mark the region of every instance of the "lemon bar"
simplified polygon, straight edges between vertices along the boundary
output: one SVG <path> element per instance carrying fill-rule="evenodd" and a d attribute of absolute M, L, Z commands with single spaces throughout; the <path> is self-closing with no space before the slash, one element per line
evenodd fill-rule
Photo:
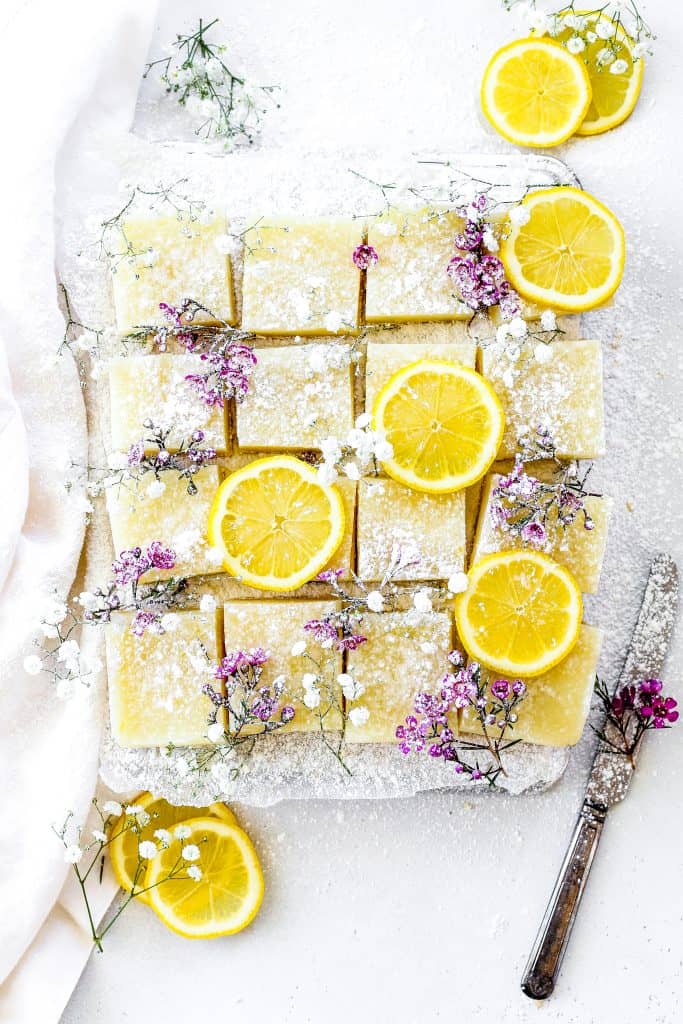
<path fill-rule="evenodd" d="M 527 694 L 518 708 L 518 720 L 508 738 L 521 739 L 536 744 L 552 746 L 566 746 L 576 744 L 581 736 L 590 708 L 602 639 L 602 630 L 583 624 L 575 647 L 563 661 L 542 675 L 526 680 Z M 470 707 L 462 712 L 461 731 L 481 734 L 481 727 Z M 494 673 L 490 678 L 499 678 Z"/>
<path fill-rule="evenodd" d="M 106 489 L 106 500 L 114 545 L 117 552 L 138 547 L 146 548 L 153 540 L 159 540 L 175 552 L 176 560 L 173 570 L 150 570 L 144 577 L 145 581 L 173 576 L 195 576 L 223 571 L 221 558 L 214 556 L 207 539 L 207 526 L 211 505 L 220 481 L 217 466 L 207 466 L 198 470 L 192 477 L 197 493 L 189 495 L 187 479 L 180 479 L 174 471 L 165 472 L 160 477 L 161 491 L 152 474 L 145 475 L 137 485 Z"/>
<path fill-rule="evenodd" d="M 294 719 L 282 728 L 288 731 L 308 732 L 320 730 L 320 712 L 324 712 L 324 728 L 330 730 L 340 729 L 341 723 L 339 712 L 326 696 L 326 688 L 321 689 L 321 702 L 318 708 L 310 709 L 302 703 L 305 692 L 303 679 L 306 673 L 316 674 L 316 667 L 313 661 L 304 654 L 292 654 L 292 648 L 299 641 L 305 640 L 314 657 L 320 658 L 322 653 L 332 661 L 326 672 L 326 681 L 338 691 L 337 677 L 342 671 L 342 657 L 340 653 L 328 651 L 322 652 L 319 646 L 309 639 L 303 627 L 307 622 L 322 619 L 325 614 L 339 607 L 339 602 L 276 599 L 259 601 L 245 600 L 227 602 L 224 606 L 224 626 L 226 652 L 261 647 L 269 653 L 269 659 L 264 667 L 260 685 L 270 686 L 278 676 L 285 676 L 285 688 L 282 703 L 292 705 L 295 709 Z"/>
<path fill-rule="evenodd" d="M 509 349 L 501 352 L 496 345 L 485 348 L 482 354 L 482 371 L 496 392 L 504 408 L 506 427 L 498 458 L 512 457 L 517 449 L 519 437 L 526 432 L 534 433 L 539 426 L 547 428 L 553 437 L 558 455 L 565 458 L 593 458 L 605 453 L 602 377 L 602 353 L 600 343 L 594 340 L 553 341 L 548 347 L 549 362 L 540 363 L 524 348 L 518 360 L 512 360 Z"/>
<path fill-rule="evenodd" d="M 248 449 L 309 449 L 318 447 L 323 439 L 330 436 L 345 436 L 353 425 L 353 396 L 350 366 L 350 345 L 328 343 L 255 349 L 257 363 L 250 381 L 250 392 L 246 400 L 237 406 L 237 436 L 240 447 Z"/>
<path fill-rule="evenodd" d="M 369 640 L 348 655 L 348 670 L 366 689 L 358 703 L 364 705 L 370 712 L 367 722 L 359 727 L 348 721 L 345 738 L 352 742 L 395 742 L 395 730 L 413 710 L 415 696 L 421 691 L 438 692 L 440 681 L 448 668 L 446 657 L 452 646 L 452 622 L 446 612 L 424 612 L 412 609 L 406 612 L 367 613 L 358 629 Z"/>
<path fill-rule="evenodd" d="M 165 632 L 161 635 L 149 628 L 139 637 L 131 631 L 132 613 L 114 613 L 110 624 L 105 632 L 111 726 L 114 739 L 123 747 L 145 747 L 164 746 L 169 743 L 193 746 L 206 744 L 207 721 L 213 705 L 202 692 L 202 686 L 210 681 L 219 657 L 217 617 L 215 612 L 206 614 L 196 611 L 181 611 L 166 617 Z"/>
<path fill-rule="evenodd" d="M 124 334 L 142 325 L 159 325 L 165 322 L 160 303 L 178 307 L 188 298 L 205 307 L 210 313 L 197 312 L 193 321 L 199 323 L 234 322 L 235 316 L 231 267 L 222 242 L 225 238 L 226 225 L 223 218 L 216 217 L 207 223 L 189 219 L 188 214 L 169 216 L 152 215 L 131 217 L 124 222 L 123 230 L 134 255 L 115 259 L 112 264 L 112 276 L 117 325 L 119 331 Z"/>
<path fill-rule="evenodd" d="M 299 220 L 274 218 L 263 218 L 245 233 L 242 329 L 264 335 L 334 335 L 357 332 L 359 321 L 360 289 L 360 272 L 353 261 L 354 250 L 361 243 L 363 231 L 360 221 L 336 219 Z"/>
<path fill-rule="evenodd" d="M 387 560 L 395 546 L 415 552 L 415 564 L 407 566 L 394 578 L 398 580 L 447 579 L 453 572 L 464 570 L 465 548 L 465 493 L 431 494 L 414 491 L 391 479 L 379 478 L 374 480 L 363 480 L 359 487 L 357 532 L 358 572 L 362 580 L 380 581 L 388 567 Z"/>
<path fill-rule="evenodd" d="M 348 577 L 350 571 L 355 570 L 355 544 L 357 505 L 357 486 L 355 482 L 340 476 L 333 485 L 340 492 L 344 509 L 345 520 L 344 533 L 341 543 L 325 568 L 345 569 L 344 577 Z"/>
<path fill-rule="evenodd" d="M 583 513 L 579 513 L 572 524 L 564 527 L 558 524 L 556 514 L 552 513 L 546 525 L 547 539 L 540 549 L 571 571 L 584 594 L 597 592 L 606 545 L 611 502 L 608 498 L 588 496 L 583 502 L 594 525 L 592 530 L 585 529 Z M 495 552 L 523 548 L 529 546 L 520 536 L 496 527 L 491 513 L 492 491 L 501 477 L 495 473 L 486 478 L 472 558 L 473 564 L 484 556 Z M 533 464 L 527 468 L 529 475 L 534 476 L 535 470 Z"/>
<path fill-rule="evenodd" d="M 223 452 L 227 448 L 224 410 L 221 406 L 205 404 L 186 379 L 187 374 L 202 372 L 205 366 L 197 354 L 159 354 L 155 355 L 115 358 L 110 365 L 111 442 L 115 449 L 126 450 L 150 432 L 143 427 L 144 421 L 151 421 L 155 427 L 171 431 L 165 445 L 172 451 L 176 449 L 198 429 L 204 432 L 203 445 Z"/>
<path fill-rule="evenodd" d="M 377 396 L 389 379 L 402 368 L 423 359 L 434 359 L 463 365 L 475 369 L 476 343 L 467 341 L 456 342 L 414 343 L 384 343 L 370 342 L 367 347 L 366 370 L 366 411 L 371 412 Z"/>
<path fill-rule="evenodd" d="M 454 211 L 426 208 L 418 211 L 390 210 L 370 223 L 367 243 L 374 248 L 378 256 L 378 262 L 368 268 L 366 290 L 366 319 L 370 323 L 470 319 L 473 311 L 458 298 L 455 286 L 447 272 L 448 263 L 456 253 L 454 241 L 456 234 L 462 230 L 463 221 Z"/>

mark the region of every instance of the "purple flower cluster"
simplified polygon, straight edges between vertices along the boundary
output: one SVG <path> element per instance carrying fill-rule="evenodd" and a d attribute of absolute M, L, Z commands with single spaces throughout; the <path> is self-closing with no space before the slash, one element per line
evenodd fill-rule
<path fill-rule="evenodd" d="M 273 681 L 272 686 L 259 686 L 264 666 L 271 655 L 261 647 L 248 650 L 237 650 L 228 653 L 214 670 L 215 677 L 225 683 L 225 694 L 218 693 L 209 682 L 202 687 L 202 691 L 211 701 L 215 709 L 224 708 L 230 713 L 232 733 L 237 736 L 245 726 L 256 723 L 262 725 L 265 731 L 271 731 L 294 720 L 295 710 L 291 705 L 280 703 L 284 690 L 284 678 L 280 676 Z M 217 716 L 215 711 L 211 719 L 215 722 Z"/>
<path fill-rule="evenodd" d="M 486 223 L 485 219 L 488 201 L 485 195 L 478 195 L 470 205 L 457 211 L 466 221 L 463 231 L 455 236 L 455 247 L 466 255 L 457 254 L 449 261 L 446 271 L 456 286 L 462 301 L 476 312 L 498 304 L 505 318 L 513 317 L 518 311 L 519 304 L 517 296 L 506 278 L 505 269 L 499 258 L 486 251 L 484 241 Z"/>
<path fill-rule="evenodd" d="M 502 741 L 505 734 L 518 719 L 514 709 L 526 694 L 525 684 L 520 680 L 510 682 L 504 679 L 496 679 L 489 684 L 482 676 L 479 665 L 472 663 L 465 666 L 460 651 L 451 651 L 447 659 L 458 671 L 444 674 L 437 694 L 420 692 L 414 700 L 414 713 L 407 716 L 395 731 L 401 752 L 405 755 L 427 749 L 429 756 L 451 763 L 458 774 L 465 773 L 473 780 L 485 778 L 492 786 L 503 768 L 500 753 L 515 741 Z M 459 748 L 457 739 L 451 727 L 449 716 L 466 707 L 471 707 L 483 728 L 484 745 L 482 749 L 491 755 L 491 765 L 482 769 L 477 760 L 470 762 L 462 754 L 473 748 L 471 743 L 461 743 Z M 492 736 L 488 730 L 493 725 L 498 726 L 498 737 Z"/>
<path fill-rule="evenodd" d="M 645 726 L 659 729 L 665 728 L 678 720 L 677 702 L 674 698 L 663 696 L 663 683 L 657 679 L 648 679 L 639 683 L 637 687 L 632 685 L 624 687 L 612 698 L 611 707 L 615 715 L 622 718 L 631 712 L 635 713 Z"/>
<path fill-rule="evenodd" d="M 342 568 L 334 568 L 332 569 L 325 570 L 319 573 L 316 578 L 319 581 L 334 585 L 339 581 L 346 571 Z"/>
<path fill-rule="evenodd" d="M 153 541 L 145 550 L 139 547 L 122 551 L 112 564 L 112 569 L 116 583 L 120 586 L 137 583 L 144 574 L 152 568 L 165 569 L 172 569 L 175 565 L 176 556 L 172 549 L 164 547 L 160 541 Z"/>
<path fill-rule="evenodd" d="M 197 337 L 195 333 L 188 328 L 183 318 L 194 305 L 189 299 L 185 299 L 179 308 L 163 302 L 159 303 L 159 308 L 169 325 L 160 328 L 154 336 L 154 342 L 160 351 L 166 351 L 169 334 L 189 351 L 193 350 L 196 344 Z"/>
<path fill-rule="evenodd" d="M 360 270 L 366 270 L 370 267 L 378 264 L 379 258 L 377 251 L 373 246 L 366 243 L 357 246 L 354 251 L 352 257 L 353 262 Z"/>
<path fill-rule="evenodd" d="M 206 365 L 206 371 L 186 375 L 185 379 L 206 405 L 213 406 L 223 406 L 226 400 L 234 397 L 237 402 L 242 402 L 248 394 L 250 383 L 249 379 L 254 370 L 257 360 L 253 350 L 247 345 L 234 342 L 227 345 L 223 351 L 213 351 L 202 353 L 200 358 Z"/>
<path fill-rule="evenodd" d="M 334 622 L 327 619 L 320 620 L 310 620 L 304 624 L 304 630 L 324 649 L 329 649 L 333 647 L 338 651 L 353 651 L 367 641 L 367 637 L 353 632 L 347 632 L 342 626 L 342 634 L 340 638 L 338 627 Z"/>

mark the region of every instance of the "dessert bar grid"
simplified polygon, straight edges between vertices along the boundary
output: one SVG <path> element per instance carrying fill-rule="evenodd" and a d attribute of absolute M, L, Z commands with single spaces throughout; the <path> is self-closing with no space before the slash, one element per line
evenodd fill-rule
<path fill-rule="evenodd" d="M 346 303 L 337 323 L 313 307 L 311 330 L 285 332 L 282 321 L 257 322 L 260 291 L 248 282 L 245 294 L 239 250 L 233 254 L 234 292 L 218 314 L 259 330 L 254 344 L 260 351 L 262 367 L 270 381 L 281 381 L 284 389 L 298 387 L 293 357 L 321 359 L 341 343 L 353 346 L 360 354 L 357 372 L 352 375 L 352 396 L 345 414 L 337 408 L 349 387 L 348 368 L 329 366 L 324 404 L 335 410 L 329 424 L 316 422 L 314 432 L 286 435 L 291 425 L 285 416 L 280 424 L 263 423 L 273 403 L 249 397 L 237 413 L 228 407 L 225 420 L 212 414 L 202 428 L 221 453 L 217 466 L 203 471 L 208 495 L 222 476 L 270 448 L 275 427 L 282 432 L 281 450 L 300 452 L 312 448 L 316 437 L 343 433 L 363 409 L 383 376 L 389 377 L 409 346 L 420 346 L 415 358 L 428 354 L 474 364 L 475 348 L 464 323 L 432 324 L 417 323 L 405 326 L 369 325 L 386 315 L 371 293 L 362 294 L 358 322 L 353 322 L 352 304 Z M 317 739 L 305 733 L 273 736 L 262 741 L 248 768 L 222 789 L 213 781 L 200 783 L 184 774 L 182 750 L 167 756 L 162 749 L 123 747 L 116 742 L 107 726 L 101 768 L 103 779 L 118 790 L 145 786 L 172 799 L 199 803 L 223 795 L 255 804 L 291 797 L 332 797 L 403 796 L 423 789 L 462 786 L 449 768 L 421 759 L 403 759 L 393 743 L 351 743 L 346 758 L 353 775 L 340 775 Z M 98 410 L 91 409 L 97 442 L 123 449 L 135 439 L 125 414 L 110 421 L 106 411 L 132 398 L 155 390 L 139 371 L 149 363 L 152 376 L 173 360 L 186 358 L 175 353 L 155 354 L 115 362 L 112 378 L 101 376 Z M 357 529 L 345 537 L 345 549 L 364 578 L 373 578 L 379 573 L 381 552 L 372 528 L 402 499 L 391 480 L 382 479 L 362 484 L 367 496 L 357 504 Z M 555 159 L 531 157 L 511 160 L 469 158 L 456 161 L 467 173 L 494 178 L 502 195 L 530 184 L 577 183 L 569 170 Z M 567 762 L 566 749 L 519 744 L 509 755 L 510 775 L 502 784 L 514 793 L 549 784 L 560 776 Z M 187 554 L 206 575 L 190 581 L 196 604 L 204 592 L 229 603 L 226 615 L 238 614 L 238 599 L 262 597 L 219 572 L 196 552 Z M 462 494 L 449 496 L 451 521 L 462 520 L 462 546 L 471 550 L 479 501 L 486 501 L 491 482 L 468 492 L 464 510 Z M 438 536 L 427 538 L 426 566 L 416 579 L 443 578 L 453 567 L 443 564 L 443 547 Z M 131 532 L 125 507 L 110 498 L 108 504 L 118 550 Z M 310 583 L 292 595 L 273 597 L 273 601 L 331 598 L 323 583 Z M 108 526 L 99 514 L 93 538 L 113 552 Z M 597 570 L 589 566 L 581 589 L 595 589 Z M 568 338 L 577 338 L 579 318 L 568 318 L 564 324 Z M 352 507 L 354 484 L 344 482 L 347 510 Z M 481 531 L 476 543 L 484 549 L 492 542 Z M 592 440 L 588 437 L 579 454 L 592 455 Z M 197 520 L 206 513 L 206 503 L 195 505 Z M 379 289 L 393 302 L 390 281 Z M 116 307 L 128 316 L 126 303 L 119 299 Z M 420 522 L 430 513 L 426 507 L 418 512 Z M 125 319 L 118 325 L 125 330 L 134 323 Z M 336 341 L 333 335 L 332 329 L 346 332 Z M 237 438 L 250 453 L 238 450 Z M 281 230 L 270 218 L 267 226 Z M 430 298 L 438 307 L 439 295 Z M 180 493 L 168 497 L 180 501 Z"/>

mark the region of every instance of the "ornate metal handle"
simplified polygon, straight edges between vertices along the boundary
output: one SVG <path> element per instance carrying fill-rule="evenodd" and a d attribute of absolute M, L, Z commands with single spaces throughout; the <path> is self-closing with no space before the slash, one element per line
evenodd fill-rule
<path fill-rule="evenodd" d="M 585 802 L 581 811 L 570 843 L 524 973 L 521 986 L 524 993 L 531 998 L 539 1000 L 546 998 L 552 993 L 585 887 L 607 812 L 606 808 Z"/>

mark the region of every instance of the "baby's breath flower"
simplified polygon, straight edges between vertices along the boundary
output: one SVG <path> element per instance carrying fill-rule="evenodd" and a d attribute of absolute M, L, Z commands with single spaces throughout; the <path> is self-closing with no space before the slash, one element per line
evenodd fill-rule
<path fill-rule="evenodd" d="M 106 833 L 98 829 L 94 829 L 92 832 L 92 836 L 95 841 L 101 843 L 107 843 L 107 838 Z"/>
<path fill-rule="evenodd" d="M 103 804 L 102 809 L 106 815 L 119 816 L 123 813 L 123 806 L 118 801 L 112 800 L 108 800 Z"/>
<path fill-rule="evenodd" d="M 413 603 L 416 610 L 422 613 L 426 613 L 432 611 L 432 603 L 429 590 L 425 588 L 421 588 L 414 594 Z"/>
<path fill-rule="evenodd" d="M 187 869 L 187 873 L 188 877 L 197 882 L 202 879 L 203 875 L 201 868 L 195 864 L 191 864 Z"/>
<path fill-rule="evenodd" d="M 304 654 L 306 650 L 306 645 L 305 641 L 298 641 L 291 647 L 291 655 L 296 657 L 300 656 Z"/>
<path fill-rule="evenodd" d="M 42 659 L 37 655 L 29 655 L 24 659 L 23 664 L 24 670 L 28 675 L 35 676 L 41 673 L 43 666 Z"/>
<path fill-rule="evenodd" d="M 149 840 L 146 840 L 139 843 L 138 852 L 141 859 L 153 859 L 159 852 L 155 843 Z"/>
<path fill-rule="evenodd" d="M 628 64 L 625 59 L 619 58 L 614 61 L 611 65 L 609 69 L 611 74 L 618 75 L 626 73 L 628 69 Z"/>
<path fill-rule="evenodd" d="M 459 571 L 452 574 L 447 581 L 447 588 L 449 592 L 455 594 L 465 592 L 468 586 L 468 578 L 466 572 Z"/>
<path fill-rule="evenodd" d="M 78 864 L 81 860 L 83 856 L 83 851 L 78 844 L 71 844 L 65 847 L 64 858 L 67 863 L 74 864 Z"/>
<path fill-rule="evenodd" d="M 177 840 L 182 840 L 189 837 L 191 834 L 191 830 L 188 826 L 180 824 L 174 828 L 174 835 Z"/>
<path fill-rule="evenodd" d="M 572 54 L 576 55 L 582 52 L 586 46 L 584 39 L 578 35 L 573 35 L 566 43 L 567 50 Z"/>
<path fill-rule="evenodd" d="M 348 717 L 350 722 L 357 727 L 361 727 L 367 723 L 370 715 L 369 709 L 365 706 L 357 706 L 350 710 Z"/>
<path fill-rule="evenodd" d="M 198 846 L 194 844 L 188 844 L 182 848 L 181 854 L 184 860 L 190 862 L 195 862 L 199 860 L 200 856 L 200 851 Z"/>
<path fill-rule="evenodd" d="M 384 605 L 384 597 L 380 590 L 374 590 L 369 592 L 366 599 L 368 608 L 373 612 L 379 613 L 383 611 Z"/>
<path fill-rule="evenodd" d="M 166 829 L 160 828 L 155 830 L 153 834 L 155 839 L 165 848 L 171 844 L 173 838 L 171 832 Z"/>

